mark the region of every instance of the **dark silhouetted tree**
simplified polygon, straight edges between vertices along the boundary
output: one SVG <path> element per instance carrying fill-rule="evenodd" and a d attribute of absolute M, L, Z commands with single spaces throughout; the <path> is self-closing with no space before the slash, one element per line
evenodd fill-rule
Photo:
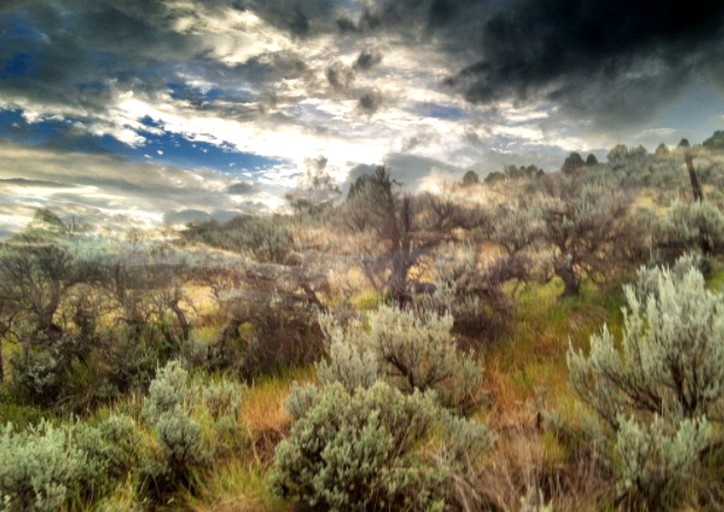
<path fill-rule="evenodd" d="M 585 165 L 585 163 L 580 154 L 576 152 L 572 152 L 565 160 L 561 168 L 561 171 L 567 174 L 571 174 Z"/>
<path fill-rule="evenodd" d="M 468 170 L 464 175 L 462 179 L 462 186 L 470 186 L 479 183 L 479 177 L 477 173 L 472 170 Z"/>
<path fill-rule="evenodd" d="M 664 156 L 670 154 L 670 151 L 667 145 L 662 142 L 657 147 L 655 151 L 655 155 L 660 156 Z"/>

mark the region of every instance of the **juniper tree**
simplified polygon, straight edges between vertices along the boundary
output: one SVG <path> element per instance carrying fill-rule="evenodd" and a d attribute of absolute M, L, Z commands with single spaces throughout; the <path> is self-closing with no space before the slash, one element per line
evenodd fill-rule
<path fill-rule="evenodd" d="M 415 217 L 419 205 L 413 197 L 408 195 L 400 197 L 396 188 L 399 184 L 384 167 L 380 165 L 373 174 L 361 176 L 351 185 L 343 215 L 347 222 L 348 227 L 357 233 L 364 232 L 371 233 L 374 238 L 374 246 L 362 259 L 363 270 L 373 286 L 380 291 L 386 289 L 400 306 L 409 303 L 408 282 L 410 270 L 417 264 L 420 258 L 445 239 L 446 233 L 424 230 Z M 441 216 L 446 228 L 450 229 L 449 219 L 446 210 L 440 210 Z M 384 284 L 380 281 L 378 275 L 383 274 L 388 271 Z"/>
<path fill-rule="evenodd" d="M 461 181 L 461 186 L 466 187 L 471 186 L 476 184 L 480 182 L 479 176 L 476 172 L 472 170 L 468 170 L 464 175 Z"/>
<path fill-rule="evenodd" d="M 572 152 L 566 158 L 561 168 L 561 171 L 566 174 L 571 174 L 584 167 L 586 163 L 578 152 Z"/>

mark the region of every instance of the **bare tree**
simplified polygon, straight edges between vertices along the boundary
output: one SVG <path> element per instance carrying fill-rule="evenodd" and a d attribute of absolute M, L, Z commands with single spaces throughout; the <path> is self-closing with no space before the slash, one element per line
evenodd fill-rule
<path fill-rule="evenodd" d="M 456 214 L 452 201 L 427 201 L 435 220 L 431 229 L 427 229 L 417 213 L 426 202 L 409 195 L 401 196 L 396 189 L 399 185 L 383 166 L 379 166 L 372 175 L 361 176 L 351 187 L 345 209 L 345 217 L 350 228 L 355 231 L 370 231 L 375 235 L 376 247 L 362 258 L 362 267 L 368 279 L 378 290 L 387 289 L 395 301 L 401 306 L 409 303 L 409 271 L 419 262 L 420 258 L 449 237 L 449 230 L 460 222 L 462 217 Z M 376 276 L 387 273 L 383 284 Z"/>
<path fill-rule="evenodd" d="M 578 295 L 583 275 L 595 280 L 604 276 L 621 262 L 614 259 L 617 244 L 626 237 L 624 220 L 628 212 L 631 198 L 625 193 L 599 182 L 558 175 L 550 177 L 544 181 L 543 193 L 540 197 L 542 217 L 544 224 L 543 239 L 552 249 L 552 270 L 564 283 L 564 295 Z"/>

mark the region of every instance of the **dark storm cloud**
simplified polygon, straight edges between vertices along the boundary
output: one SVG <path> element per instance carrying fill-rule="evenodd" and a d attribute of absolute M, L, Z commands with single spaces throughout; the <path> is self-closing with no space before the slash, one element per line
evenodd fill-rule
<path fill-rule="evenodd" d="M 18 95 L 31 99 L 54 102 L 101 111 L 111 95 L 110 81 L 117 87 L 129 86 L 135 89 L 153 91 L 165 82 L 168 69 L 176 59 L 192 57 L 194 52 L 191 40 L 169 30 L 159 3 L 137 2 L 96 2 L 83 4 L 75 2 L 58 3 L 41 0 L 37 2 L 24 2 L 13 11 L 0 12 L 0 32 L 3 42 L 0 46 L 0 64 L 10 62 L 21 52 L 27 56 L 26 72 L 7 72 L 0 82 L 0 90 L 9 96 Z"/>
<path fill-rule="evenodd" d="M 512 0 L 507 2 L 490 0 L 384 0 L 366 10 L 354 24 L 355 30 L 381 30 L 406 35 L 410 38 L 435 38 L 444 50 L 471 63 L 448 78 L 447 83 L 473 103 L 492 104 L 499 100 L 553 100 L 573 113 L 597 115 L 604 121 L 618 121 L 645 117 L 695 79 L 721 82 L 724 71 L 724 4 L 719 0 L 706 0 L 690 3 L 673 0 Z"/>
<path fill-rule="evenodd" d="M 616 117 L 644 115 L 660 102 L 667 100 L 698 73 L 703 74 L 722 57 L 724 6 L 720 1 L 706 1 L 691 5 L 679 1 L 577 0 L 524 0 L 486 19 L 478 39 L 481 59 L 452 78 L 449 83 L 461 89 L 470 101 L 484 103 L 507 97 L 523 99 L 542 94 L 547 98 L 582 112 L 612 114 Z"/>

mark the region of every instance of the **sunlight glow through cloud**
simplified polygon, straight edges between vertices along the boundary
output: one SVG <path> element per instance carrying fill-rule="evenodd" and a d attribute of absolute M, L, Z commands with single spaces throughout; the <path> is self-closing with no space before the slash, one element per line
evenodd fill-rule
<path fill-rule="evenodd" d="M 670 85 L 670 76 L 683 76 L 678 61 L 716 73 L 720 33 L 700 34 L 701 44 L 673 46 L 666 61 L 631 36 L 631 48 L 617 48 L 618 39 L 606 46 L 609 69 L 573 43 L 550 69 L 539 65 L 548 55 L 545 47 L 517 37 L 518 32 L 496 34 L 499 47 L 492 44 L 496 15 L 528 8 L 520 23 L 542 38 L 575 37 L 578 20 L 552 20 L 527 0 L 499 3 L 450 1 L 447 19 L 437 19 L 428 0 L 412 4 L 373 0 L 287 2 L 167 0 L 153 4 L 132 0 L 118 4 L 101 0 L 94 7 L 67 1 L 0 8 L 0 112 L 0 142 L 4 152 L 31 145 L 41 162 L 66 162 L 95 153 L 115 158 L 104 159 L 98 185 L 91 176 L 38 171 L 75 187 L 61 195 L 38 186 L 25 194 L 24 212 L 31 202 L 99 208 L 104 200 L 118 208 L 119 215 L 154 223 L 167 212 L 191 208 L 185 195 L 200 185 L 204 192 L 192 207 L 204 212 L 285 208 L 284 194 L 295 187 L 308 159 L 323 156 L 328 162 L 326 169 L 341 185 L 358 165 L 394 164 L 413 188 L 459 175 L 472 168 L 483 176 L 508 164 L 536 164 L 550 171 L 558 168 L 569 151 L 591 152 L 604 159 L 607 149 L 622 140 L 633 139 L 643 144 L 676 143 L 681 137 L 702 138 L 721 126 L 724 103 L 721 93 L 702 73 Z M 140 179 L 133 187 L 137 210 L 108 188 L 108 183 L 126 183 L 128 168 L 142 163 L 148 176 L 180 194 L 154 203 L 155 191 Z M 224 192 L 241 179 L 258 186 L 242 196 Z M 657 39 L 669 29 L 651 23 L 645 28 Z M 2 170 L 0 178 L 22 177 L 18 168 Z M 50 24 L 47 12 L 54 12 L 60 24 Z M 581 60 L 593 59 L 581 75 Z M 23 195 L 15 187 L 2 193 Z M 96 194 L 85 186 L 99 187 Z"/>

